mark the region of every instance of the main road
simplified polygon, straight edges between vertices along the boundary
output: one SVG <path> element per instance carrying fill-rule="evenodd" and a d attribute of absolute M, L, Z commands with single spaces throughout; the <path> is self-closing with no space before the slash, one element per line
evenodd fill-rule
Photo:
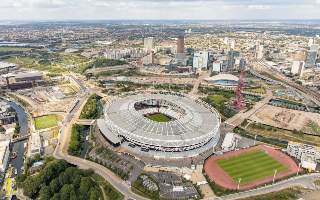
<path fill-rule="evenodd" d="M 82 109 L 91 93 L 86 91 L 80 98 L 77 104 L 71 112 L 67 114 L 62 123 L 63 127 L 60 130 L 59 137 L 59 141 L 55 149 L 53 156 L 57 159 L 63 159 L 72 164 L 77 166 L 82 169 L 92 169 L 96 173 L 101 176 L 107 181 L 116 189 L 125 196 L 126 199 L 146 200 L 146 198 L 140 196 L 132 192 L 130 188 L 132 187 L 128 184 L 117 176 L 112 172 L 103 166 L 93 162 L 77 157 L 69 155 L 67 150 L 70 139 L 72 126 L 76 122 L 80 115 Z"/>
<path fill-rule="evenodd" d="M 313 173 L 315 174 L 310 174 L 298 176 L 279 182 L 274 184 L 259 188 L 251 190 L 233 194 L 228 195 L 216 198 L 214 199 L 219 200 L 233 200 L 246 198 L 250 197 L 279 191 L 287 188 L 291 188 L 297 186 L 298 186 L 311 189 L 317 189 L 314 183 L 314 181 L 320 178 L 320 173 Z"/>

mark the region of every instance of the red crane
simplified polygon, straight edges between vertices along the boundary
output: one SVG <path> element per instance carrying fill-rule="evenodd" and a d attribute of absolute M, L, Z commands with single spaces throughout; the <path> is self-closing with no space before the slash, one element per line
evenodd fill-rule
<path fill-rule="evenodd" d="M 244 108 L 246 104 L 245 105 L 244 99 L 242 93 L 242 91 L 244 87 L 244 73 L 242 70 L 239 77 L 239 80 L 237 88 L 236 87 L 235 92 L 236 98 L 234 102 L 234 107 L 238 110 L 240 110 Z"/>

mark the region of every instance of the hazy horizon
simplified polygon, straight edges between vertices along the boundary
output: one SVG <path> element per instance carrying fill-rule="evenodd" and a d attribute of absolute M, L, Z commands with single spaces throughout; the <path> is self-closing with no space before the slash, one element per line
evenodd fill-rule
<path fill-rule="evenodd" d="M 145 19 L 152 20 L 305 20 L 320 19 L 320 0 L 226 0 L 119 0 L 115 1 L 109 0 L 14 0 L 2 0 L 0 3 L 0 18 L 2 21 L 21 20 L 44 21 L 48 20 L 52 21 L 59 20 L 141 20 Z"/>

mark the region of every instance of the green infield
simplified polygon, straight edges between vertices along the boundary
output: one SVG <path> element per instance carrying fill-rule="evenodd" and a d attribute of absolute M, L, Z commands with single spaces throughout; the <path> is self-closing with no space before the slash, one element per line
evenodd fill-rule
<path fill-rule="evenodd" d="M 40 129 L 44 129 L 53 127 L 57 126 L 58 123 L 58 119 L 57 115 L 44 115 L 46 116 L 36 117 L 34 120 L 35 124 L 35 128 L 38 130 Z"/>
<path fill-rule="evenodd" d="M 146 115 L 146 117 L 154 121 L 159 122 L 167 122 L 171 121 L 171 118 L 161 113 L 153 113 L 155 114 Z"/>
<path fill-rule="evenodd" d="M 277 173 L 282 172 L 288 170 L 285 166 L 275 160 L 264 151 L 254 151 L 250 152 L 244 153 L 238 156 L 234 156 L 229 158 L 223 159 L 217 161 L 218 165 L 236 182 L 237 182 L 241 179 L 240 185 L 246 184 L 269 177 L 273 176 L 277 169 Z"/>

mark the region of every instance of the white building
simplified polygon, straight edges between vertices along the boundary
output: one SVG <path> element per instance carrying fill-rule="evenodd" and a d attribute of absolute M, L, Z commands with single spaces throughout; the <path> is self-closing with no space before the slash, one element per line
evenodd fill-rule
<path fill-rule="evenodd" d="M 310 47 L 310 51 L 318 51 L 319 49 L 319 45 L 317 44 L 312 44 Z"/>
<path fill-rule="evenodd" d="M 291 72 L 293 75 L 297 75 L 302 76 L 304 71 L 305 63 L 304 61 L 293 61 L 292 67 L 291 68 Z"/>
<path fill-rule="evenodd" d="M 42 150 L 42 144 L 41 140 L 40 133 L 39 131 L 35 132 L 32 132 L 29 140 L 28 151 L 28 156 L 31 157 L 32 157 L 38 154 L 41 154 Z"/>
<path fill-rule="evenodd" d="M 151 52 L 153 49 L 153 42 L 154 38 L 152 37 L 147 37 L 149 38 L 144 38 L 144 48 L 145 52 Z"/>
<path fill-rule="evenodd" d="M 213 62 L 212 71 L 213 72 L 219 72 L 217 73 L 221 72 L 222 68 L 222 62 L 220 61 L 215 61 L 217 62 Z"/>
<path fill-rule="evenodd" d="M 0 172 L 5 172 L 6 168 L 8 164 L 9 157 L 10 151 L 9 147 L 10 143 L 10 140 L 3 140 L 5 141 L 0 141 Z"/>
<path fill-rule="evenodd" d="M 237 141 L 238 139 L 235 133 L 227 133 L 225 137 L 221 146 L 221 148 L 225 151 L 231 151 L 235 149 L 237 145 Z"/>
<path fill-rule="evenodd" d="M 301 161 L 302 167 L 306 168 L 310 170 L 315 170 L 318 163 L 317 163 L 320 159 L 320 147 L 318 147 L 310 145 L 294 142 L 289 142 L 287 148 L 287 153 L 291 156 L 296 158 Z"/>
<path fill-rule="evenodd" d="M 310 46 L 314 44 L 314 38 L 309 38 L 308 45 L 310 47 L 312 47 Z"/>
<path fill-rule="evenodd" d="M 256 51 L 256 58 L 258 59 L 262 59 L 264 55 L 264 49 L 263 45 L 258 45 Z"/>
<path fill-rule="evenodd" d="M 149 53 L 149 54 L 143 57 L 142 60 L 143 64 L 145 65 L 149 65 L 153 64 L 154 60 L 154 54 L 153 53 Z"/>
<path fill-rule="evenodd" d="M 201 70 L 203 68 L 207 69 L 208 64 L 209 54 L 207 51 L 202 51 L 198 52 L 194 54 L 193 63 L 193 69 L 197 70 Z"/>

